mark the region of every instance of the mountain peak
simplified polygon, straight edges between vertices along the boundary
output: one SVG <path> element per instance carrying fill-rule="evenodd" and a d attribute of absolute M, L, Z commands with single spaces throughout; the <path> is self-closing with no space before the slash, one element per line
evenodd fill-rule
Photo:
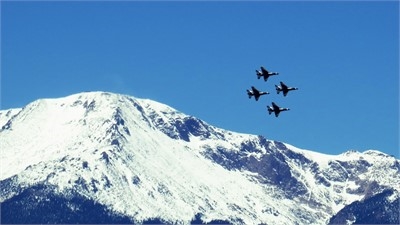
<path fill-rule="evenodd" d="M 237 224 L 248 223 L 278 223 L 282 224 L 305 223 L 323 224 L 335 213 L 352 202 L 375 196 L 386 189 L 400 190 L 399 160 L 376 151 L 369 151 L 362 153 L 347 153 L 335 156 L 299 149 L 291 145 L 267 139 L 261 136 L 233 132 L 215 127 L 193 116 L 187 115 L 164 104 L 147 99 L 141 99 L 125 95 L 103 92 L 86 92 L 55 99 L 44 99 L 35 101 L 20 109 L 0 111 L 0 137 L 3 151 L 0 160 L 2 167 L 0 186 L 2 190 L 0 200 L 8 207 L 1 207 L 10 210 L 23 193 L 55 193 L 58 198 L 69 199 L 70 192 L 92 201 L 135 222 L 141 222 L 156 219 L 172 223 L 188 223 L 196 219 L 207 222 L 219 220 Z"/>

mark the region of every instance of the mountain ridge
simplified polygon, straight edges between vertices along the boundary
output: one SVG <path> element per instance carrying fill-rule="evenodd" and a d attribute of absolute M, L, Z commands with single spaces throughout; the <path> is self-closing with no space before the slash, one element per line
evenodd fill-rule
<path fill-rule="evenodd" d="M 324 224 L 337 212 L 353 202 L 374 196 L 384 190 L 393 189 L 396 197 L 400 189 L 399 160 L 375 150 L 369 150 L 363 153 L 351 151 L 335 156 L 300 149 L 285 143 L 269 140 L 261 136 L 234 132 L 215 127 L 195 117 L 186 115 L 164 104 L 147 99 L 140 99 L 125 95 L 103 92 L 77 93 L 63 98 L 37 100 L 20 109 L 0 110 L 0 134 L 3 152 L 0 162 L 2 166 L 1 185 L 3 192 L 0 197 L 1 203 L 9 200 L 25 190 L 38 184 L 53 185 L 59 194 L 72 190 L 138 223 L 156 218 L 169 222 L 180 222 L 187 223 L 197 218 L 204 222 L 219 220 L 240 224 L 249 223 Z"/>

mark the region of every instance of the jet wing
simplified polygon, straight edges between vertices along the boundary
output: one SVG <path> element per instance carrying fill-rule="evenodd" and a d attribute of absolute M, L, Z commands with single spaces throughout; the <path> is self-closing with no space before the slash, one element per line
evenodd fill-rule
<path fill-rule="evenodd" d="M 286 85 L 282 82 L 280 82 L 282 90 L 283 89 L 288 89 L 287 85 Z"/>
<path fill-rule="evenodd" d="M 275 112 L 276 113 L 278 111 L 280 111 L 279 108 L 280 110 L 279 106 L 277 106 L 273 101 L 272 103 L 273 109 Z"/>
<path fill-rule="evenodd" d="M 266 75 L 268 75 L 269 71 L 268 73 L 268 69 L 267 71 L 264 67 L 261 67 L 261 72 Z"/>
<path fill-rule="evenodd" d="M 252 88 L 252 91 L 254 95 L 259 95 L 259 92 L 254 86 L 250 87 Z"/>

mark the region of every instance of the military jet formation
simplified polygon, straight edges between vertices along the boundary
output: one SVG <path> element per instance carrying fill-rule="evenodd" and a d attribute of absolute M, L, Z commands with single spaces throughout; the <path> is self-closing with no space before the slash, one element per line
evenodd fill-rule
<path fill-rule="evenodd" d="M 278 95 L 282 92 L 284 97 L 286 97 L 289 91 L 298 90 L 298 88 L 296 87 L 290 87 L 281 81 L 279 85 L 275 85 L 275 89 L 276 89 Z M 256 70 L 256 74 L 258 79 L 262 78 L 263 76 L 265 82 L 267 81 L 270 76 L 279 75 L 279 73 L 277 72 L 270 72 L 267 70 L 262 66 L 261 65 L 260 70 Z M 267 105 L 267 109 L 270 116 L 274 111 L 275 117 L 279 116 L 280 112 L 291 110 L 288 108 L 284 108 L 280 107 L 274 102 L 272 102 L 272 106 Z M 246 89 L 249 98 L 253 97 L 254 95 L 255 100 L 258 101 L 260 97 L 260 96 L 269 94 L 269 92 L 265 91 L 260 91 L 253 86 L 251 86 L 251 90 Z"/>

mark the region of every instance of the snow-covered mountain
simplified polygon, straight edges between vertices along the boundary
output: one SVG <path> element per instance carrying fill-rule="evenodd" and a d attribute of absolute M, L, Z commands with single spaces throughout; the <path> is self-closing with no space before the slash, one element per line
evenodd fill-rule
<path fill-rule="evenodd" d="M 181 223 L 203 223 L 224 222 L 236 224 L 315 224 L 365 222 L 373 222 L 374 216 L 360 218 L 358 210 L 364 213 L 371 211 L 387 215 L 386 223 L 399 223 L 398 211 L 400 184 L 400 160 L 375 150 L 370 150 L 363 152 L 349 151 L 339 155 L 327 155 L 297 148 L 291 145 L 267 139 L 261 136 L 233 132 L 212 126 L 201 120 L 184 114 L 168 106 L 151 100 L 104 92 L 87 92 L 56 99 L 43 99 L 32 102 L 23 108 L 0 111 L 0 163 L 1 167 L 0 184 L 1 219 L 3 223 L 141 223 L 150 222 Z M 380 203 L 379 209 L 372 207 L 374 203 Z"/>

